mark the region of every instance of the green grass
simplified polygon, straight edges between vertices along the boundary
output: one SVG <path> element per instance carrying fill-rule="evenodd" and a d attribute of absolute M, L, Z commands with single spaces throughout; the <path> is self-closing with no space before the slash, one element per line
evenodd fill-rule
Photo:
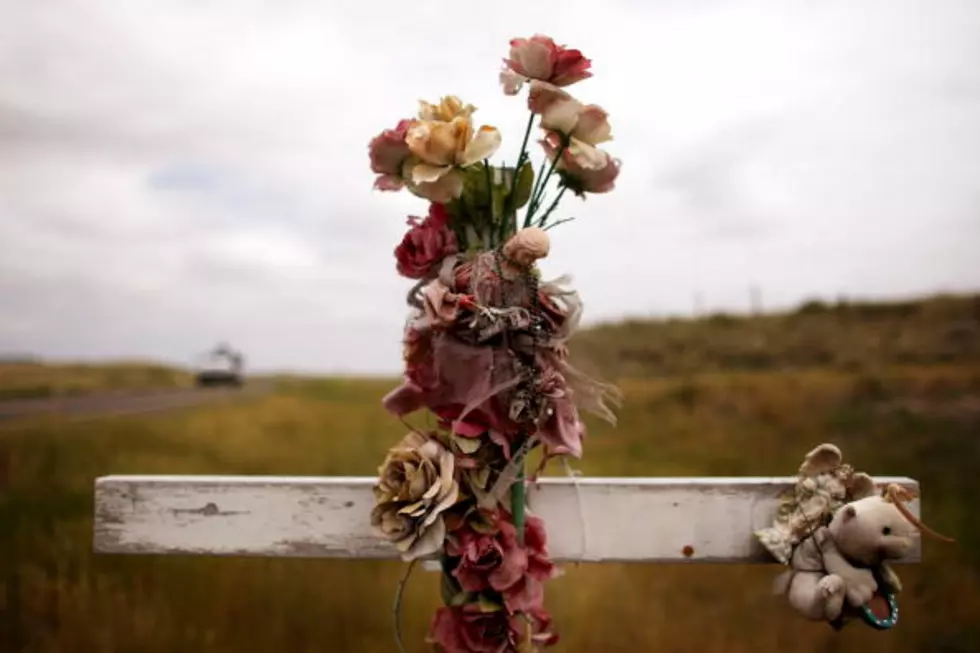
<path fill-rule="evenodd" d="M 211 406 L 148 418 L 118 418 L 75 424 L 49 418 L 0 435 L 0 571 L 7 592 L 0 593 L 0 649 L 5 653 L 195 652 L 393 652 L 390 611 L 396 581 L 405 567 L 397 562 L 94 556 L 91 552 L 92 483 L 96 476 L 112 473 L 170 473 L 371 475 L 405 428 L 381 409 L 380 398 L 393 384 L 385 381 L 291 380 L 273 395 L 239 404 Z M 837 635 L 824 625 L 802 622 L 769 588 L 777 566 L 579 565 L 550 583 L 547 600 L 564 641 L 554 650 L 610 653 L 643 651 L 753 653 L 776 651 L 864 652 L 874 645 L 885 651 L 966 653 L 980 650 L 980 529 L 974 507 L 980 486 L 980 368 L 969 361 L 962 364 L 877 368 L 873 371 L 823 370 L 717 373 L 621 382 L 627 398 L 617 429 L 593 423 L 580 468 L 589 475 L 787 475 L 813 445 L 830 440 L 842 447 L 848 460 L 869 473 L 909 475 L 921 480 L 926 523 L 958 540 L 955 546 L 925 541 L 925 563 L 899 570 L 906 586 L 898 629 L 880 634 L 855 623 Z M 411 651 L 422 651 L 427 620 L 438 603 L 437 577 L 419 571 L 408 586 L 404 634 Z"/>

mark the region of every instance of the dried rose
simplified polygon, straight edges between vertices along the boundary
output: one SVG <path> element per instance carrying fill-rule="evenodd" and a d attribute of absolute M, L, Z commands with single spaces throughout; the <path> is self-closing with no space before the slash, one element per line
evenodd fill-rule
<path fill-rule="evenodd" d="M 505 513 L 483 514 L 488 527 L 475 528 L 471 523 L 450 535 L 446 544 L 446 554 L 460 559 L 452 573 L 464 591 L 477 592 L 488 589 L 503 593 L 508 610 L 525 612 L 541 606 L 543 595 L 540 584 L 554 576 L 555 567 L 548 557 L 546 547 L 546 533 L 542 519 L 528 515 L 525 522 L 525 538 L 523 547 L 518 541 L 516 528 Z"/>
<path fill-rule="evenodd" d="M 548 556 L 547 549 L 547 536 L 543 521 L 535 516 L 527 516 L 524 537 L 524 546 L 527 553 L 527 566 L 519 581 L 505 590 L 503 594 L 506 609 L 510 612 L 532 613 L 543 609 L 543 583 L 555 576 L 558 570 Z"/>
<path fill-rule="evenodd" d="M 522 616 L 508 615 L 498 605 L 485 601 L 457 606 L 439 608 L 431 621 L 428 642 L 436 645 L 439 652 L 447 653 L 521 653 L 539 650 L 543 647 L 557 643 L 559 636 L 549 631 L 551 617 L 543 609 Z"/>
<path fill-rule="evenodd" d="M 593 148 L 589 155 L 590 160 L 604 160 L 605 164 L 597 168 L 583 166 L 570 147 L 564 150 L 555 165 L 555 169 L 561 177 L 562 183 L 580 197 L 584 197 L 586 193 L 607 193 L 616 187 L 616 180 L 619 176 L 620 160 L 614 158 L 607 152 L 598 148 Z M 549 161 L 554 161 L 560 148 L 561 137 L 553 131 L 540 142 Z"/>
<path fill-rule="evenodd" d="M 491 517 L 492 532 L 480 532 L 468 526 L 451 535 L 446 544 L 446 554 L 452 557 L 459 557 L 459 561 L 453 573 L 464 591 L 477 592 L 487 589 L 502 591 L 518 582 L 527 568 L 528 554 L 518 543 L 516 530 L 514 525 L 498 517 Z"/>
<path fill-rule="evenodd" d="M 465 106 L 454 96 L 448 96 L 438 106 L 424 103 L 420 112 L 424 119 L 414 120 L 408 128 L 405 139 L 412 155 L 404 164 L 402 173 L 409 181 L 409 189 L 417 195 L 435 202 L 448 202 L 459 197 L 463 190 L 463 178 L 458 171 L 493 155 L 501 145 L 501 135 L 495 127 L 482 126 L 475 132 L 471 119 L 473 109 L 470 104 Z"/>
<path fill-rule="evenodd" d="M 500 75 L 500 80 L 506 95 L 516 95 L 527 79 L 538 80 L 548 82 L 556 86 L 563 87 L 591 77 L 591 61 L 585 58 L 579 50 L 567 48 L 557 44 L 548 36 L 536 35 L 528 39 L 516 38 L 510 41 L 509 57 L 504 60 L 504 67 Z"/>
<path fill-rule="evenodd" d="M 411 121 L 407 120 L 401 120 L 394 129 L 385 130 L 380 134 L 372 139 L 369 144 L 369 153 L 372 171 L 378 174 L 374 184 L 375 189 L 389 191 L 399 190 L 405 185 L 402 176 L 402 169 L 405 162 L 409 157 L 410 151 L 406 141 L 406 137 Z"/>
<path fill-rule="evenodd" d="M 411 432 L 397 445 L 389 451 L 384 463 L 379 469 L 379 479 L 374 488 L 377 503 L 371 513 L 372 526 L 379 535 L 394 544 L 406 561 L 436 553 L 441 548 L 446 535 L 443 513 L 457 502 L 460 487 L 454 476 L 455 468 L 453 455 L 436 440 L 416 432 Z"/>
<path fill-rule="evenodd" d="M 572 150 L 568 148 L 563 152 L 555 167 L 562 179 L 562 183 L 570 189 L 577 195 L 581 197 L 588 193 L 597 194 L 609 192 L 614 189 L 616 180 L 619 175 L 621 163 L 607 152 L 595 147 L 589 156 L 595 155 L 596 159 L 604 159 L 606 164 L 598 168 L 591 168 L 582 166 Z M 544 140 L 540 141 L 548 160 L 554 161 L 559 150 L 560 137 L 552 132 Z"/>
<path fill-rule="evenodd" d="M 595 146 L 612 140 L 611 126 L 608 121 L 608 113 L 598 105 L 582 103 L 563 90 L 547 83 L 535 81 L 531 85 L 528 103 L 530 110 L 541 115 L 540 125 L 545 131 L 562 135 L 567 141 L 567 151 L 573 156 L 578 167 L 593 170 L 601 169 L 607 165 L 607 155 Z"/>
<path fill-rule="evenodd" d="M 449 226 L 449 216 L 442 204 L 431 203 L 427 217 L 423 219 L 413 216 L 408 219 L 408 223 L 411 227 L 405 235 L 402 241 L 395 249 L 396 266 L 399 274 L 412 279 L 432 278 L 437 274 L 441 263 L 446 257 L 459 252 L 456 236 Z"/>
<path fill-rule="evenodd" d="M 420 99 L 419 106 L 418 119 L 425 121 L 440 121 L 449 122 L 458 117 L 468 117 L 476 111 L 476 107 L 471 104 L 465 104 L 456 96 L 443 96 L 438 104 L 433 104 Z"/>

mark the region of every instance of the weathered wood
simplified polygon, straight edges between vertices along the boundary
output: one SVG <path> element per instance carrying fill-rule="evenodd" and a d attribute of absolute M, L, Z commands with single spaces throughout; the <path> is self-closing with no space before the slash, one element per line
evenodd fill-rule
<path fill-rule="evenodd" d="M 97 552 L 128 554 L 173 554 L 396 559 L 395 549 L 377 539 L 369 525 L 374 478 L 342 477 L 107 476 L 96 480 L 94 545 Z M 580 478 L 577 489 L 572 478 L 547 478 L 529 489 L 529 509 L 546 520 L 551 555 L 558 561 L 771 562 L 770 558 L 752 534 L 756 529 L 771 525 L 781 494 L 793 486 L 794 478 Z M 878 484 L 894 482 L 918 491 L 918 482 L 907 478 L 878 478 Z M 918 543 L 906 561 L 919 561 L 920 552 Z M 918 516 L 918 499 L 909 508 Z"/>

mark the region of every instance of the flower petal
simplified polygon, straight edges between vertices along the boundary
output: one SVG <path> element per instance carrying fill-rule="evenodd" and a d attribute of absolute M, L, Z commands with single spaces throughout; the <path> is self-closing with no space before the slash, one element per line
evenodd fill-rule
<path fill-rule="evenodd" d="M 403 551 L 402 560 L 408 561 L 433 554 L 440 550 L 445 539 L 446 533 L 445 523 L 443 519 L 440 515 L 408 549 Z"/>
<path fill-rule="evenodd" d="M 490 157 L 498 150 L 501 144 L 501 137 L 500 133 L 496 128 L 488 126 L 481 126 L 478 132 L 469 142 L 460 156 L 457 161 L 458 165 L 464 167 Z"/>
<path fill-rule="evenodd" d="M 510 61 L 516 64 L 514 68 L 531 78 L 546 80 L 552 76 L 555 50 L 555 44 L 546 37 L 533 37 L 529 39 L 515 39 L 510 50 Z"/>
<path fill-rule="evenodd" d="M 413 183 L 409 188 L 412 193 L 416 195 L 437 203 L 447 203 L 457 198 L 462 194 L 463 186 L 463 181 L 461 175 L 455 170 L 451 170 L 435 182 L 427 182 L 416 184 Z"/>
<path fill-rule="evenodd" d="M 412 126 L 406 134 L 406 143 L 410 151 L 422 161 L 435 165 L 452 165 L 456 149 L 456 129 L 452 123 L 431 121 L 429 122 L 420 122 Z"/>
<path fill-rule="evenodd" d="M 380 175 L 375 179 L 374 186 L 375 189 L 383 191 L 394 191 L 401 190 L 404 186 L 404 182 L 400 177 L 393 175 Z"/>
<path fill-rule="evenodd" d="M 577 126 L 582 106 L 577 100 L 572 99 L 556 100 L 550 104 L 541 115 L 540 126 L 544 129 L 559 132 L 565 134 L 571 134 Z"/>
<path fill-rule="evenodd" d="M 601 150 L 588 143 L 581 141 L 576 138 L 571 138 L 567 150 L 567 154 L 574 159 L 575 165 L 586 170 L 599 170 L 603 168 L 607 165 L 609 160 L 607 154 Z"/>
<path fill-rule="evenodd" d="M 510 67 L 505 67 L 500 73 L 499 79 L 504 91 L 505 95 L 512 96 L 517 94 L 523 86 L 526 80 L 524 76 L 514 72 Z"/>
<path fill-rule="evenodd" d="M 574 99 L 571 95 L 562 89 L 549 83 L 538 80 L 531 80 L 528 101 L 528 107 L 531 112 L 538 114 L 542 114 L 553 104 L 558 101 Z"/>
<path fill-rule="evenodd" d="M 432 183 L 437 181 L 443 177 L 452 170 L 452 166 L 437 166 L 424 163 L 419 163 L 412 168 L 411 175 L 412 182 L 416 184 L 428 183 Z"/>
<path fill-rule="evenodd" d="M 575 137 L 590 144 L 595 145 L 612 140 L 611 127 L 608 121 L 608 112 L 596 105 L 585 105 L 581 110 L 575 130 Z"/>

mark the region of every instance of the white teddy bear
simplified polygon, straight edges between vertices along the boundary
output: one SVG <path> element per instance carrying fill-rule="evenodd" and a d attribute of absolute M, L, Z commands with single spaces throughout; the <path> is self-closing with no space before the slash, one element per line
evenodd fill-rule
<path fill-rule="evenodd" d="M 893 484 L 878 495 L 871 477 L 843 463 L 840 450 L 832 444 L 822 444 L 808 454 L 799 470 L 799 477 L 793 493 L 780 507 L 773 526 L 756 532 L 757 537 L 776 559 L 790 567 L 775 580 L 774 588 L 777 593 L 786 595 L 791 605 L 807 619 L 826 620 L 839 629 L 851 615 L 861 615 L 874 627 L 887 628 L 894 624 L 899 611 L 894 596 L 901 591 L 901 582 L 887 562 L 903 558 L 913 545 L 919 530 L 946 542 L 953 541 L 930 530 L 911 514 L 902 503 L 913 498 L 907 490 Z"/>
<path fill-rule="evenodd" d="M 789 569 L 777 579 L 776 590 L 787 595 L 791 605 L 808 619 L 834 621 L 841 618 L 846 604 L 857 609 L 868 605 L 876 595 L 887 596 L 901 591 L 901 582 L 886 562 L 903 558 L 912 546 L 917 533 L 915 528 L 892 502 L 883 496 L 872 495 L 849 503 L 838 510 L 828 526 L 820 526 L 797 546 L 792 556 Z"/>

